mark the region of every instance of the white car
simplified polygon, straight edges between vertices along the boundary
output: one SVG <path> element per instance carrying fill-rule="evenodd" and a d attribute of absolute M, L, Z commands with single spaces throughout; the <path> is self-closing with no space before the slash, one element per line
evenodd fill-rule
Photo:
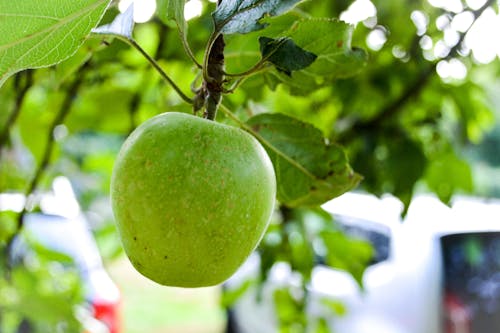
<path fill-rule="evenodd" d="M 434 197 L 422 196 L 414 199 L 403 222 L 400 217 L 402 206 L 396 198 L 386 196 L 381 199 L 365 194 L 348 193 L 324 205 L 325 210 L 331 213 L 347 233 L 360 236 L 373 244 L 377 258 L 366 270 L 363 277 L 364 293 L 348 273 L 322 265 L 315 266 L 308 289 L 310 296 L 306 311 L 309 318 L 328 318 L 327 323 L 331 331 L 337 333 L 500 333 L 500 203 L 458 198 L 450 209 Z M 260 297 L 256 297 L 256 288 L 251 288 L 232 305 L 229 312 L 227 333 L 278 333 L 278 324 L 274 313 L 273 292 L 278 287 L 297 283 L 287 263 L 278 263 L 273 266 Z M 225 284 L 225 288 L 234 290 L 248 279 L 259 273 L 259 257 L 255 255 Z M 339 301 L 344 305 L 346 312 L 343 316 L 336 315 L 323 304 L 325 299 Z"/>
<path fill-rule="evenodd" d="M 28 261 L 33 253 L 29 244 L 29 239 L 34 240 L 46 248 L 71 258 L 80 276 L 83 286 L 86 304 L 82 304 L 81 308 L 75 309 L 76 316 L 83 326 L 86 333 L 122 333 L 121 310 L 121 293 L 117 286 L 105 270 L 99 251 L 88 224 L 81 211 L 70 184 L 66 178 L 59 177 L 54 180 L 52 191 L 29 199 L 36 202 L 40 207 L 40 212 L 30 212 L 25 215 L 22 236 L 15 239 L 11 252 L 11 260 L 21 263 Z M 20 212 L 27 203 L 24 195 L 15 193 L 0 193 L 0 210 Z M 20 332 L 30 332 L 29 323 L 27 327 L 20 328 Z"/>

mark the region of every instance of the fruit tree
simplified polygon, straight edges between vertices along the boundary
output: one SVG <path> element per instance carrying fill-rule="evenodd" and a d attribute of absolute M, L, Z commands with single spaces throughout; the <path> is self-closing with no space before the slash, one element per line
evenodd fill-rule
<path fill-rule="evenodd" d="M 313 268 L 317 241 L 325 246 L 330 264 L 349 271 L 359 283 L 372 251 L 366 244 L 342 236 L 320 208 L 323 203 L 355 188 L 376 194 L 391 193 L 407 205 L 415 191 L 432 191 L 445 203 L 457 192 L 474 192 L 474 170 L 460 148 L 480 143 L 486 131 L 494 125 L 498 102 L 499 46 L 493 33 L 498 25 L 498 1 L 358 0 L 315 1 L 309 0 L 172 0 L 138 1 L 90 0 L 0 1 L 0 193 L 16 191 L 27 195 L 47 189 L 54 177 L 63 174 L 72 180 L 84 211 L 88 212 L 105 257 L 111 260 L 125 252 L 139 272 L 161 284 L 189 287 L 219 284 L 229 277 L 257 246 L 262 254 L 262 278 L 275 260 L 288 261 L 306 284 Z M 0 242 L 3 250 L 1 290 L 8 290 L 22 279 L 9 262 L 12 241 L 22 232 L 24 216 L 38 207 L 28 204 L 19 212 L 1 211 Z M 290 312 L 280 321 L 284 329 L 306 325 L 301 313 L 308 293 L 296 298 L 285 295 L 275 304 Z M 312 214 L 324 222 L 312 232 L 306 217 Z M 16 306 L 0 296 L 0 308 L 16 314 Z M 33 321 L 42 320 L 33 313 L 23 314 Z M 15 318 L 3 325 L 18 325 Z"/>

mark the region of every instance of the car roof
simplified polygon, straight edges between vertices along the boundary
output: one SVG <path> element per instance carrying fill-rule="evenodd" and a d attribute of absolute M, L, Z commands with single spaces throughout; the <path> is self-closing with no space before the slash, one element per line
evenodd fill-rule
<path fill-rule="evenodd" d="M 73 218 L 81 214 L 81 210 L 70 182 L 66 177 L 59 176 L 54 179 L 51 190 L 44 192 L 39 192 L 31 194 L 27 197 L 23 194 L 14 192 L 0 193 L 0 211 L 7 211 L 20 212 L 25 208 L 29 210 L 34 206 L 38 205 L 42 212 L 51 215 L 56 215 L 69 218 Z"/>
<path fill-rule="evenodd" d="M 442 235 L 457 233 L 495 231 L 500 231 L 500 200 L 461 196 L 454 197 L 449 205 L 444 204 L 437 196 L 428 193 L 415 195 L 410 204 L 406 215 L 402 218 L 403 205 L 400 200 L 390 195 L 377 196 L 360 192 L 348 192 L 328 202 L 322 206 L 325 210 L 333 215 L 338 215 L 355 219 L 357 224 L 364 224 L 368 228 L 373 228 L 373 224 L 383 225 L 392 229 L 401 227 L 415 230 L 423 234 Z"/>
<path fill-rule="evenodd" d="M 70 256 L 81 270 L 85 271 L 102 267 L 102 261 L 96 244 L 88 224 L 81 212 L 80 208 L 68 179 L 64 177 L 55 177 L 51 191 L 37 194 L 27 199 L 22 193 L 0 193 L 0 211 L 8 211 L 21 212 L 25 207 L 30 205 L 30 201 L 36 202 L 40 207 L 41 213 L 28 212 L 25 216 L 23 229 L 25 236 L 47 248 L 61 253 Z M 19 244 L 21 248 L 25 245 Z"/>
<path fill-rule="evenodd" d="M 331 214 L 346 217 L 373 224 L 379 224 L 391 228 L 397 225 L 401 222 L 401 213 L 403 209 L 402 203 L 396 198 L 390 195 L 385 195 L 381 197 L 376 197 L 375 195 L 359 192 L 348 192 L 322 205 L 322 208 Z"/>
<path fill-rule="evenodd" d="M 496 199 L 459 196 L 452 201 L 452 211 L 456 219 L 454 225 L 455 228 L 459 228 L 465 232 L 474 231 L 480 232 L 489 231 L 493 231 L 500 232 L 500 200 Z"/>
<path fill-rule="evenodd" d="M 85 220 L 82 216 L 70 219 L 60 216 L 35 213 L 27 214 L 24 224 L 25 232 L 30 240 L 31 239 L 50 249 L 61 253 L 70 256 L 81 270 L 86 271 L 102 266 L 102 261 L 97 246 Z"/>

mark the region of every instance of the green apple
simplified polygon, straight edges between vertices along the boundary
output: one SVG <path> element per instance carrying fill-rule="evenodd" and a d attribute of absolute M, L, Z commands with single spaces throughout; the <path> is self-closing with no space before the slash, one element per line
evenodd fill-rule
<path fill-rule="evenodd" d="M 111 184 L 111 201 L 118 229 L 124 249 L 131 262 L 140 273 L 159 284 L 184 287 L 198 287 L 219 284 L 231 276 L 257 246 L 266 230 L 275 205 L 276 181 L 272 164 L 265 150 L 253 136 L 237 128 L 183 113 L 169 112 L 154 117 L 141 124 L 125 141 L 115 162 Z"/>

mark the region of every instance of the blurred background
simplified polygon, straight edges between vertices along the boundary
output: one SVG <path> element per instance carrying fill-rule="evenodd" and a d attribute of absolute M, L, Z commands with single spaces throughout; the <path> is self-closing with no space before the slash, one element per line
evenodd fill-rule
<path fill-rule="evenodd" d="M 114 159 L 125 137 L 141 122 L 163 111 L 191 112 L 191 106 L 184 103 L 138 52 L 118 40 L 92 36 L 74 56 L 54 67 L 23 71 L 10 78 L 0 89 L 0 238 L 3 250 L 0 289 L 0 332 L 218 333 L 315 332 L 364 333 L 374 332 L 397 333 L 498 333 L 500 329 L 500 245 L 499 237 L 500 157 L 500 27 L 499 2 L 490 0 L 340 0 L 336 1 L 303 1 L 281 23 L 296 17 L 335 17 L 353 25 L 352 46 L 366 51 L 367 63 L 344 77 L 321 79 L 321 86 L 295 87 L 266 74 L 251 77 L 233 94 L 225 96 L 225 103 L 243 120 L 262 112 L 280 112 L 312 124 L 329 140 L 343 145 L 353 169 L 364 177 L 354 196 L 344 196 L 322 207 L 279 207 L 261 246 L 237 275 L 223 286 L 190 290 L 159 286 L 138 274 L 124 255 L 116 231 L 109 202 L 109 182 Z M 174 22 L 158 18 L 158 7 L 166 1 L 135 0 L 135 39 L 170 74 L 185 92 L 198 75 L 184 52 Z M 188 40 L 196 58 L 201 59 L 212 25 L 213 1 L 188 0 L 184 10 L 189 26 Z M 227 37 L 226 58 L 228 72 L 240 72 L 258 60 L 257 33 Z M 132 2 L 122 0 L 108 10 L 102 22 L 108 23 Z M 23 235 L 16 237 L 19 221 L 23 221 Z M 231 123 L 222 113 L 218 121 Z M 454 275 L 465 276 L 464 280 L 453 280 Z M 477 326 L 478 318 L 489 327 Z M 467 269 L 456 273 L 457 266 Z"/>
<path fill-rule="evenodd" d="M 122 315 L 125 332 L 184 332 L 188 333 L 195 332 L 222 332 L 225 324 L 225 314 L 219 303 L 221 290 L 217 287 L 211 287 L 192 290 L 183 288 L 172 288 L 157 285 L 141 275 L 133 268 L 127 259 L 121 258 L 112 264 L 109 268 L 110 275 L 121 288 L 124 300 L 123 304 Z"/>

